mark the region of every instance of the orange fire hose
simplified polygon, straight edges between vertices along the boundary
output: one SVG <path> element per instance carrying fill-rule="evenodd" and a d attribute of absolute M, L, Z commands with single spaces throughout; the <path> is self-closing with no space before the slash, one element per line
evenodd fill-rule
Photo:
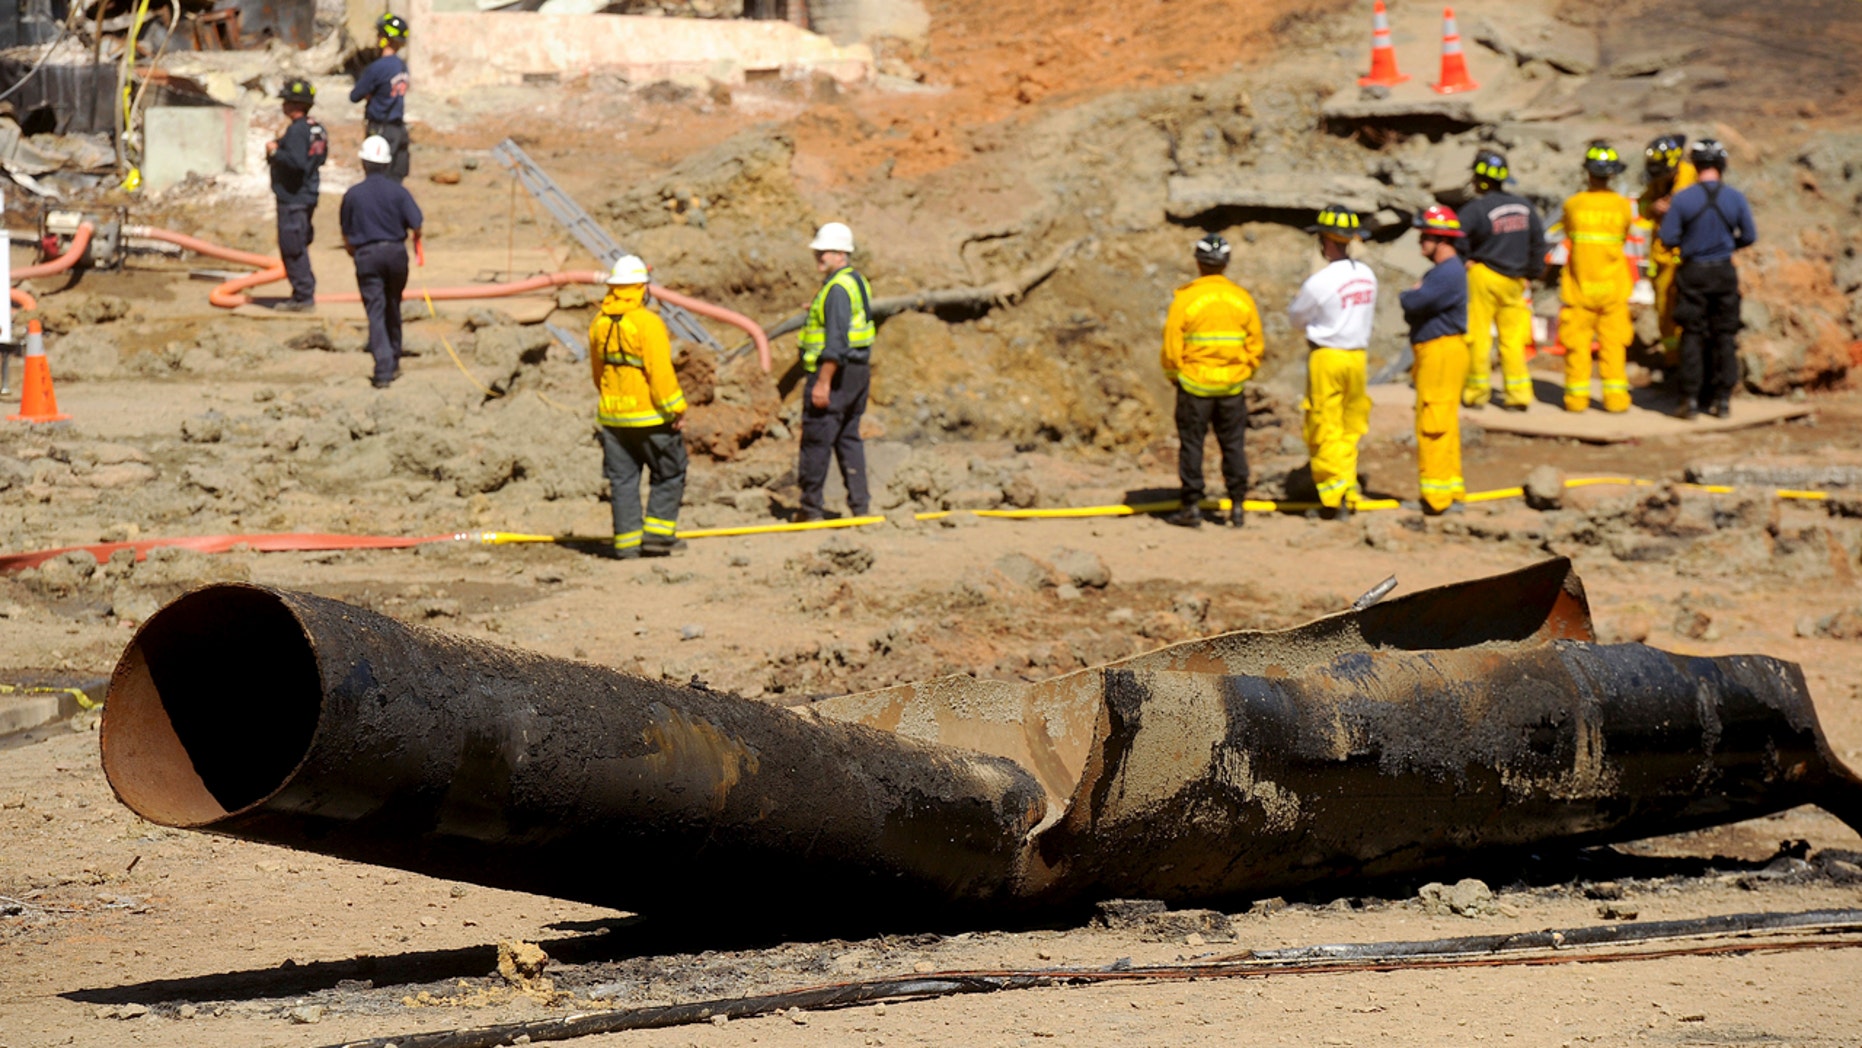
<path fill-rule="evenodd" d="M 412 537 L 347 535 L 312 533 L 270 533 L 264 534 L 195 536 L 65 547 L 0 556 L 0 574 L 34 567 L 68 552 L 87 551 L 100 563 L 106 562 L 115 552 L 133 549 L 137 560 L 145 560 L 150 550 L 158 548 L 181 548 L 204 554 L 225 553 L 241 547 L 257 552 L 312 552 L 361 549 L 398 549 L 439 542 L 476 540 L 479 533 L 458 533 Z"/>
<path fill-rule="evenodd" d="M 167 242 L 204 255 L 255 267 L 260 271 L 234 278 L 215 287 L 208 296 L 211 303 L 220 308 L 233 308 L 251 303 L 246 290 L 286 278 L 281 259 L 231 249 L 169 230 L 138 225 L 124 230 L 127 235 Z M 599 271 L 577 270 L 538 275 L 522 280 L 496 284 L 405 290 L 403 300 L 472 300 L 507 297 L 567 284 L 604 284 L 605 274 Z M 769 373 L 772 366 L 770 344 L 760 325 L 741 313 L 672 291 L 658 285 L 649 285 L 650 292 L 661 300 L 740 329 L 747 333 L 756 345 L 762 370 Z M 319 303 L 359 303 L 360 295 L 355 293 L 318 294 Z"/>
<path fill-rule="evenodd" d="M 11 279 L 18 280 L 53 275 L 70 270 L 84 255 L 88 249 L 94 230 L 91 222 L 80 222 L 65 252 L 50 261 L 20 268 L 11 273 Z"/>
<path fill-rule="evenodd" d="M 33 310 L 39 308 L 36 300 L 30 293 L 18 288 L 12 288 L 10 292 L 10 299 L 13 304 L 24 310 Z"/>

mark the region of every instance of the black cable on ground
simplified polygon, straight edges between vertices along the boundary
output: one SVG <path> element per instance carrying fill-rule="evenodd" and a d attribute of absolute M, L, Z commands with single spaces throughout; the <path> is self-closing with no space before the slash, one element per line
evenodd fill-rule
<path fill-rule="evenodd" d="M 1604 962 L 1763 951 L 1862 947 L 1862 939 L 1807 939 L 1702 943 L 1644 951 L 1594 951 L 1585 948 L 1688 937 L 1737 936 L 1793 931 L 1831 935 L 1862 932 L 1862 909 L 1844 909 L 1783 913 L 1751 913 L 1639 924 L 1616 924 L 1512 934 L 1361 944 L 1338 944 L 1244 952 L 1217 959 L 1164 966 L 1135 967 L 1122 961 L 1103 968 L 944 972 L 828 985 L 781 993 L 672 1005 L 576 1014 L 555 1019 L 367 1039 L 329 1048 L 496 1048 L 527 1037 L 529 1043 L 707 1022 L 716 1017 L 745 1018 L 793 1009 L 818 1010 L 895 998 L 919 998 L 1116 981 L 1152 981 L 1433 968 Z"/>

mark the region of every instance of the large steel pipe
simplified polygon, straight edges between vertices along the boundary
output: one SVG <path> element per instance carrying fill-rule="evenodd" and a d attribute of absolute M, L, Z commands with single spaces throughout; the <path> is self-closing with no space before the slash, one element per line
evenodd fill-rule
<path fill-rule="evenodd" d="M 1625 841 L 1727 823 L 1814 803 L 1862 830 L 1862 783 L 1830 752 L 1797 666 L 1761 656 L 1688 658 L 1637 644 L 1611 645 L 1559 641 L 1523 651 L 1362 652 L 1338 657 L 1290 675 L 1236 676 L 1109 668 L 1100 673 L 1103 718 L 1078 786 L 1059 823 L 1042 832 L 1018 894 L 1053 903 L 1115 897 L 1197 900 L 1268 895 L 1315 882 L 1419 875 L 1467 860 L 1498 858 L 1510 851 Z"/>
<path fill-rule="evenodd" d="M 234 584 L 196 591 L 162 610 L 137 634 L 114 675 L 101 734 L 105 769 L 121 800 L 149 820 L 649 913 L 780 917 L 792 926 L 917 925 L 950 917 L 1079 907 L 1099 897 L 1136 896 L 1184 902 L 1251 898 L 1325 881 L 1435 874 L 1448 865 L 1528 848 L 1617 841 L 1726 823 L 1813 802 L 1862 830 L 1862 782 L 1830 753 L 1798 667 L 1762 656 L 1684 657 L 1640 645 L 1592 644 L 1582 588 L 1562 560 L 1449 587 L 1279 632 L 1224 634 L 1032 685 L 954 678 L 825 701 L 798 712 L 467 641 L 315 597 Z"/>
<path fill-rule="evenodd" d="M 1040 787 L 1010 760 L 920 743 L 857 725 L 815 718 L 691 686 L 677 687 L 586 664 L 511 651 L 415 627 L 340 602 L 253 586 L 220 584 L 185 595 L 150 619 L 129 646 L 112 679 L 102 737 L 103 765 L 120 800 L 149 820 L 463 880 L 632 909 L 690 906 L 697 919 L 749 911 L 830 915 L 846 921 L 881 912 L 935 915 L 993 902 L 1005 891 L 1027 832 L 1044 813 Z"/>

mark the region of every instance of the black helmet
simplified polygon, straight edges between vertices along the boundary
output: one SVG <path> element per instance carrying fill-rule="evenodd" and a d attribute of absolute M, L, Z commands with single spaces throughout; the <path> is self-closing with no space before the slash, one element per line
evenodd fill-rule
<path fill-rule="evenodd" d="M 1724 171 L 1728 160 L 1728 150 L 1719 140 L 1709 138 L 1696 141 L 1690 151 L 1690 160 L 1697 169 L 1712 169 Z"/>
<path fill-rule="evenodd" d="M 1333 204 L 1327 206 L 1318 213 L 1316 224 L 1307 228 L 1305 232 L 1314 233 L 1336 240 L 1351 240 L 1362 236 L 1364 232 L 1359 215 L 1353 211 L 1340 205 Z"/>
<path fill-rule="evenodd" d="M 1196 243 L 1194 251 L 1196 261 L 1205 265 L 1226 266 L 1231 257 L 1231 247 L 1221 235 L 1211 233 Z"/>
<path fill-rule="evenodd" d="M 1617 151 L 1605 142 L 1598 140 L 1592 142 L 1587 150 L 1583 164 L 1590 175 L 1607 178 L 1622 173 L 1626 168 Z"/>
<path fill-rule="evenodd" d="M 1666 177 L 1677 169 L 1684 155 L 1686 142 L 1685 135 L 1670 133 L 1659 136 L 1651 141 L 1645 149 L 1645 171 L 1650 179 Z"/>
<path fill-rule="evenodd" d="M 377 21 L 376 26 L 379 37 L 390 40 L 405 40 L 409 31 L 408 23 L 400 17 L 392 14 L 383 14 Z"/>
<path fill-rule="evenodd" d="M 307 106 L 314 104 L 316 91 L 314 86 L 308 80 L 301 78 L 293 78 L 286 81 L 280 91 L 278 97 L 283 101 L 303 104 Z"/>
<path fill-rule="evenodd" d="M 1477 183 L 1489 183 L 1495 185 L 1501 185 L 1508 181 L 1510 173 L 1507 158 L 1499 152 L 1488 149 L 1483 149 L 1477 152 L 1472 169 Z"/>

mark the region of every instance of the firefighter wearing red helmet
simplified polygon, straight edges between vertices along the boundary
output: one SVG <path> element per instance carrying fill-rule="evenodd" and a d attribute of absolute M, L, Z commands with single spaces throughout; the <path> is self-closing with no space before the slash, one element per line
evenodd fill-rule
<path fill-rule="evenodd" d="M 1441 514 L 1466 495 L 1460 460 L 1459 399 L 1469 364 L 1468 338 L 1468 281 L 1457 246 L 1465 237 L 1455 211 L 1435 204 L 1416 217 L 1422 255 L 1435 264 L 1418 284 L 1400 294 L 1399 301 L 1409 327 L 1414 359 L 1412 378 L 1416 393 L 1416 431 L 1421 502 L 1425 515 Z"/>

